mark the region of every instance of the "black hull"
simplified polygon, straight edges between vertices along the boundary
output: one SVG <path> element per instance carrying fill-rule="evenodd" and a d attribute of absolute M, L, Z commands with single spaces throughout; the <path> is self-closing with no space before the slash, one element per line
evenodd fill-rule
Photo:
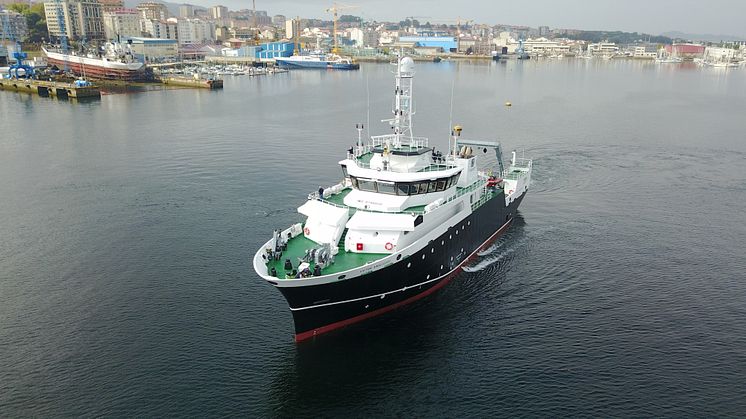
<path fill-rule="evenodd" d="M 416 253 L 394 264 L 362 276 L 327 284 L 301 287 L 278 287 L 288 302 L 294 319 L 297 342 L 392 310 L 426 296 L 445 285 L 461 271 L 461 266 L 505 232 L 511 223 L 524 194 L 506 207 L 503 193 L 498 195 L 478 208 L 463 220 Z"/>

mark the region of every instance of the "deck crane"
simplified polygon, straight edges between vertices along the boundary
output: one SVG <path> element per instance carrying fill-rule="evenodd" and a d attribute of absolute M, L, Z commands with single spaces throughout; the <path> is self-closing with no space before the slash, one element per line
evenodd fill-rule
<path fill-rule="evenodd" d="M 62 0 L 54 0 L 56 11 L 57 17 L 57 21 L 60 33 L 59 38 L 61 49 L 64 56 L 64 72 L 67 73 L 69 69 L 68 66 L 68 56 L 67 58 L 69 48 L 65 20 L 65 14 L 63 8 L 63 4 Z"/>
<path fill-rule="evenodd" d="M 332 53 L 337 54 L 339 53 L 338 41 L 337 36 L 337 29 L 338 11 L 342 10 L 353 9 L 360 7 L 358 6 L 342 5 L 334 2 L 332 6 L 325 11 L 333 14 L 333 46 Z"/>

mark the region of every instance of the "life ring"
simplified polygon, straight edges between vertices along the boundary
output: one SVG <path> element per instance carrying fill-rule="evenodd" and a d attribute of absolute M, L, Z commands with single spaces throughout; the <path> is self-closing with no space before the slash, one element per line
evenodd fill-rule
<path fill-rule="evenodd" d="M 307 236 L 310 235 L 310 229 L 307 227 L 305 227 L 303 231 L 305 232 L 303 233 Z"/>
<path fill-rule="evenodd" d="M 389 251 L 391 251 L 393 248 L 394 247 L 392 243 L 388 242 L 385 245 L 385 249 Z"/>

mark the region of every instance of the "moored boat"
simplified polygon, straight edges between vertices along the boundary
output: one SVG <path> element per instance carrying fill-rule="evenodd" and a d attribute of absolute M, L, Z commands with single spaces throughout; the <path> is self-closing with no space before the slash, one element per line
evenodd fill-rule
<path fill-rule="evenodd" d="M 352 59 L 332 54 L 325 55 L 321 54 L 313 54 L 309 55 L 296 55 L 288 57 L 280 57 L 276 58 L 276 63 L 281 67 L 287 68 L 308 69 L 325 69 L 354 70 L 360 68 L 359 64 L 354 62 Z"/>
<path fill-rule="evenodd" d="M 254 271 L 283 294 L 293 315 L 297 342 L 389 311 L 429 295 L 446 284 L 461 271 L 463 266 L 509 228 L 529 187 L 532 168 L 532 160 L 517 159 L 514 151 L 508 168 L 504 167 L 501 146 L 498 142 L 462 139 L 460 126 L 454 127 L 447 154 L 436 151 L 427 138 L 414 136 L 412 132 L 412 86 L 415 65 L 410 57 L 400 57 L 396 62 L 393 117 L 387 121 L 394 130 L 391 134 L 370 137 L 366 144 L 362 139 L 362 127 L 358 127 L 358 142 L 340 162 L 344 180 L 336 185 L 313 192 L 298 210 L 306 219 L 274 233 L 253 256 Z"/>

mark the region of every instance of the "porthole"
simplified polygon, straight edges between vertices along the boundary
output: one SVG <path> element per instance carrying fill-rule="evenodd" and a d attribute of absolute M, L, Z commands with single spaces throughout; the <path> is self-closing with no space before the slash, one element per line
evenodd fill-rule
<path fill-rule="evenodd" d="M 422 254 L 422 259 L 424 260 L 426 256 L 425 254 Z"/>
<path fill-rule="evenodd" d="M 444 266 L 445 265 L 440 265 L 440 269 L 443 270 Z"/>
<path fill-rule="evenodd" d="M 426 278 L 428 281 L 430 279 L 431 275 L 428 274 Z"/>
<path fill-rule="evenodd" d="M 441 243 L 441 245 L 444 245 L 444 240 L 442 240 Z"/>
<path fill-rule="evenodd" d="M 472 223 L 469 221 L 468 220 L 467 225 L 470 225 Z"/>
<path fill-rule="evenodd" d="M 434 253 L 434 248 L 431 248 L 431 254 Z"/>
<path fill-rule="evenodd" d="M 397 260 L 401 260 L 402 255 L 400 254 L 398 255 L 397 256 L 396 260 L 399 261 Z"/>
<path fill-rule="evenodd" d="M 456 235 L 460 234 L 459 233 L 458 229 L 457 231 L 456 229 Z"/>
<path fill-rule="evenodd" d="M 461 252 L 463 253 L 464 252 L 464 248 L 461 248 Z"/>
<path fill-rule="evenodd" d="M 411 263 L 410 261 L 407 265 L 407 268 L 410 268 L 411 267 Z"/>
<path fill-rule="evenodd" d="M 452 238 L 452 235 L 449 235 L 449 240 L 453 239 Z"/>
<path fill-rule="evenodd" d="M 452 256 L 451 255 L 450 260 L 453 261 L 454 257 Z"/>
<path fill-rule="evenodd" d="M 462 224 L 461 229 L 464 230 L 465 228 L 464 224 L 463 226 Z"/>

